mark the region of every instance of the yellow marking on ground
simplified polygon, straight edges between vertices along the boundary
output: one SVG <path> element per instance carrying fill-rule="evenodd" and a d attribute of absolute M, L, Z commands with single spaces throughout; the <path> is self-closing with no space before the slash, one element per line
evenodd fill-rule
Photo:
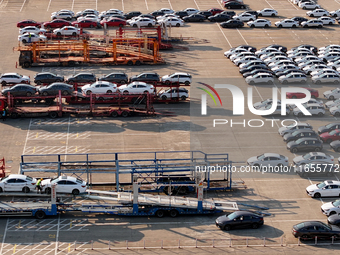
<path fill-rule="evenodd" d="M 17 228 L 21 228 L 21 221 L 20 219 L 17 227 Z"/>
<path fill-rule="evenodd" d="M 16 251 L 16 247 L 17 245 L 15 243 L 13 250 L 13 255 Z"/>
<path fill-rule="evenodd" d="M 79 134 L 78 132 L 76 136 L 78 139 Z"/>
<path fill-rule="evenodd" d="M 71 248 L 71 244 L 69 243 L 68 249 L 68 253 L 70 253 Z"/>
<path fill-rule="evenodd" d="M 72 220 L 70 220 L 70 228 L 72 228 Z"/>
<path fill-rule="evenodd" d="M 35 153 L 36 147 L 33 148 L 33 153 Z"/>
<path fill-rule="evenodd" d="M 38 138 L 38 133 L 39 135 L 38 131 L 36 134 L 36 138 Z"/>
<path fill-rule="evenodd" d="M 75 152 L 77 152 L 77 147 L 76 145 Z"/>

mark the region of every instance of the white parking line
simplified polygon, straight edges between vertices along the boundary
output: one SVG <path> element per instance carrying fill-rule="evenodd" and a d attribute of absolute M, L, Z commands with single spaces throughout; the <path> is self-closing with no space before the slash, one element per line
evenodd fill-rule
<path fill-rule="evenodd" d="M 29 134 L 31 127 L 32 119 L 31 117 L 30 122 L 28 128 L 26 137 L 23 150 L 23 154 L 25 154 L 25 152 L 26 148 L 29 135 Z M 18 170 L 18 173 L 20 173 L 20 167 Z"/>
<path fill-rule="evenodd" d="M 237 27 L 236 29 L 241 36 L 245 43 L 248 45 L 248 43 L 245 39 Z"/>
<path fill-rule="evenodd" d="M 24 0 L 24 1 L 21 7 L 20 12 L 21 12 L 26 2 L 26 0 Z"/>
<path fill-rule="evenodd" d="M 293 7 L 297 10 L 299 10 L 299 8 L 297 8 L 297 6 L 293 4 L 290 0 L 286 0 L 292 5 L 293 5 Z"/>
<path fill-rule="evenodd" d="M 266 0 L 265 0 L 268 5 L 273 9 L 274 9 L 272 5 Z"/>
<path fill-rule="evenodd" d="M 73 0 L 72 3 L 71 11 L 72 10 L 73 12 L 74 6 L 74 1 L 76 0 Z"/>
<path fill-rule="evenodd" d="M 194 1 L 196 5 L 198 10 L 200 10 L 200 9 L 196 1 L 197 0 L 194 0 Z"/>
<path fill-rule="evenodd" d="M 219 27 L 219 28 L 223 35 L 230 47 L 231 49 L 232 47 L 232 46 L 227 37 L 226 36 L 218 23 L 215 24 Z"/>
<path fill-rule="evenodd" d="M 122 9 L 124 12 L 124 0 L 122 0 Z"/>
<path fill-rule="evenodd" d="M 0 254 L 3 254 L 3 251 L 2 253 L 4 246 L 5 239 L 6 237 L 7 231 L 9 220 L 9 218 L 7 218 L 6 227 L 5 228 L 3 237 L 0 251 Z"/>
<path fill-rule="evenodd" d="M 52 0 L 49 0 L 49 5 L 48 3 L 47 12 L 49 10 L 51 3 Z"/>
<path fill-rule="evenodd" d="M 170 1 L 171 0 L 168 0 L 170 8 L 171 9 L 173 9 L 172 5 Z"/>
<path fill-rule="evenodd" d="M 221 2 L 222 1 L 216 0 L 222 9 L 225 7 L 221 4 Z"/>
<path fill-rule="evenodd" d="M 146 7 L 147 11 L 149 8 L 148 7 L 147 0 L 145 0 Z"/>
<path fill-rule="evenodd" d="M 318 32 L 322 35 L 331 43 L 331 40 L 318 29 Z"/>
<path fill-rule="evenodd" d="M 98 10 L 98 0 L 96 0 L 96 10 Z"/>

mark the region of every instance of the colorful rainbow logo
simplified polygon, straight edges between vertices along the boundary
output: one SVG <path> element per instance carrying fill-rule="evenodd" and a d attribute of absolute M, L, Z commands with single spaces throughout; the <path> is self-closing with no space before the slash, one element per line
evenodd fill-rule
<path fill-rule="evenodd" d="M 215 94 L 219 100 L 219 101 L 222 107 L 222 102 L 220 97 L 216 90 L 211 86 L 207 84 L 201 82 L 197 82 L 200 84 L 205 86 L 215 93 Z M 216 107 L 217 105 L 216 101 L 212 93 L 206 89 L 198 87 L 198 89 L 202 90 L 208 94 L 213 100 L 215 104 Z"/>

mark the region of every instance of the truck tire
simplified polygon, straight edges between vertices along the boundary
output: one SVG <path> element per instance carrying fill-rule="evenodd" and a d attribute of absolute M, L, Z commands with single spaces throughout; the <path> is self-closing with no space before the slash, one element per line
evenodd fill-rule
<path fill-rule="evenodd" d="M 46 217 L 46 213 L 43 211 L 38 211 L 35 213 L 35 217 L 38 219 L 44 219 Z"/>
<path fill-rule="evenodd" d="M 58 117 L 58 113 L 54 111 L 53 111 L 49 113 L 49 117 L 53 119 L 57 118 Z"/>
<path fill-rule="evenodd" d="M 26 68 L 28 68 L 32 65 L 30 63 L 26 61 L 26 62 L 23 63 L 23 67 Z"/>
<path fill-rule="evenodd" d="M 157 210 L 155 214 L 158 218 L 160 218 L 164 217 L 165 214 L 163 210 Z"/>
<path fill-rule="evenodd" d="M 30 191 L 29 187 L 23 187 L 22 191 L 25 193 L 29 193 Z"/>
<path fill-rule="evenodd" d="M 176 209 L 172 209 L 170 212 L 170 216 L 173 218 L 177 217 L 179 213 Z"/>
<path fill-rule="evenodd" d="M 50 189 L 49 187 L 45 189 L 45 193 L 47 194 L 51 194 L 51 187 Z"/>
<path fill-rule="evenodd" d="M 0 186 L 0 193 L 4 192 L 3 191 L 3 190 Z"/>
<path fill-rule="evenodd" d="M 128 117 L 129 113 L 128 111 L 123 111 L 121 114 L 121 116 L 125 118 Z"/>
<path fill-rule="evenodd" d="M 118 112 L 116 111 L 112 111 L 111 116 L 111 117 L 115 118 L 118 117 Z"/>
<path fill-rule="evenodd" d="M 79 193 L 80 193 L 78 189 L 74 189 L 73 191 L 72 189 L 72 194 L 75 195 L 79 195 Z"/>

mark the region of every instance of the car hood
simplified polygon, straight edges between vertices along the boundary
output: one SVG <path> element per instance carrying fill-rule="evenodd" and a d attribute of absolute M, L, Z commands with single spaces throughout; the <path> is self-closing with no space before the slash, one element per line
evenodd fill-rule
<path fill-rule="evenodd" d="M 330 90 L 326 91 L 323 93 L 325 95 L 329 95 L 333 93 L 331 92 L 333 91 Z"/>
<path fill-rule="evenodd" d="M 280 129 L 278 130 L 280 134 L 287 130 L 289 130 L 285 127 L 280 127 L 282 128 L 278 128 Z"/>
<path fill-rule="evenodd" d="M 295 141 L 291 141 L 287 143 L 287 147 L 290 148 L 296 145 Z"/>
<path fill-rule="evenodd" d="M 325 132 L 319 135 L 321 136 L 319 137 L 324 138 L 328 138 L 332 136 L 327 132 Z"/>
<path fill-rule="evenodd" d="M 325 106 L 329 108 L 330 107 L 332 107 L 339 104 L 335 104 L 334 101 L 329 101 L 325 103 Z"/>
<path fill-rule="evenodd" d="M 329 202 L 324 204 L 320 207 L 324 210 L 328 210 L 335 207 L 334 206 L 332 203 L 333 202 Z"/>
<path fill-rule="evenodd" d="M 339 109 L 338 106 L 334 106 L 329 109 L 330 112 L 337 111 Z"/>
<path fill-rule="evenodd" d="M 340 220 L 340 216 L 336 214 L 332 215 L 328 217 L 328 222 L 331 224 L 335 225 L 339 224 Z M 331 226 L 332 230 L 339 232 L 339 228 L 333 229 L 335 227 Z"/>
<path fill-rule="evenodd" d="M 230 221 L 228 217 L 225 215 L 221 216 L 216 219 L 216 222 L 221 223 L 222 223 Z"/>
<path fill-rule="evenodd" d="M 297 164 L 302 161 L 304 160 L 303 156 L 298 156 L 294 158 L 293 161 L 293 162 Z"/>
<path fill-rule="evenodd" d="M 127 85 L 122 85 L 117 88 L 122 89 L 128 88 L 127 87 Z"/>
<path fill-rule="evenodd" d="M 46 186 L 47 184 L 47 186 L 51 185 L 51 179 L 46 179 L 42 181 L 41 184 L 42 186 Z"/>
<path fill-rule="evenodd" d="M 91 85 L 92 84 L 87 84 L 83 86 L 82 85 L 82 90 L 87 89 L 89 89 Z"/>
<path fill-rule="evenodd" d="M 28 76 L 23 75 L 22 79 L 29 80 L 30 80 L 30 77 Z"/>
<path fill-rule="evenodd" d="M 308 191 L 314 191 L 319 189 L 317 186 L 317 184 L 314 184 L 309 186 L 305 189 Z"/>
<path fill-rule="evenodd" d="M 283 137 L 286 141 L 287 140 L 293 137 L 294 136 L 290 133 L 285 134 Z"/>
<path fill-rule="evenodd" d="M 258 161 L 258 160 L 256 156 L 252 157 L 247 160 L 248 163 L 252 163 Z"/>

